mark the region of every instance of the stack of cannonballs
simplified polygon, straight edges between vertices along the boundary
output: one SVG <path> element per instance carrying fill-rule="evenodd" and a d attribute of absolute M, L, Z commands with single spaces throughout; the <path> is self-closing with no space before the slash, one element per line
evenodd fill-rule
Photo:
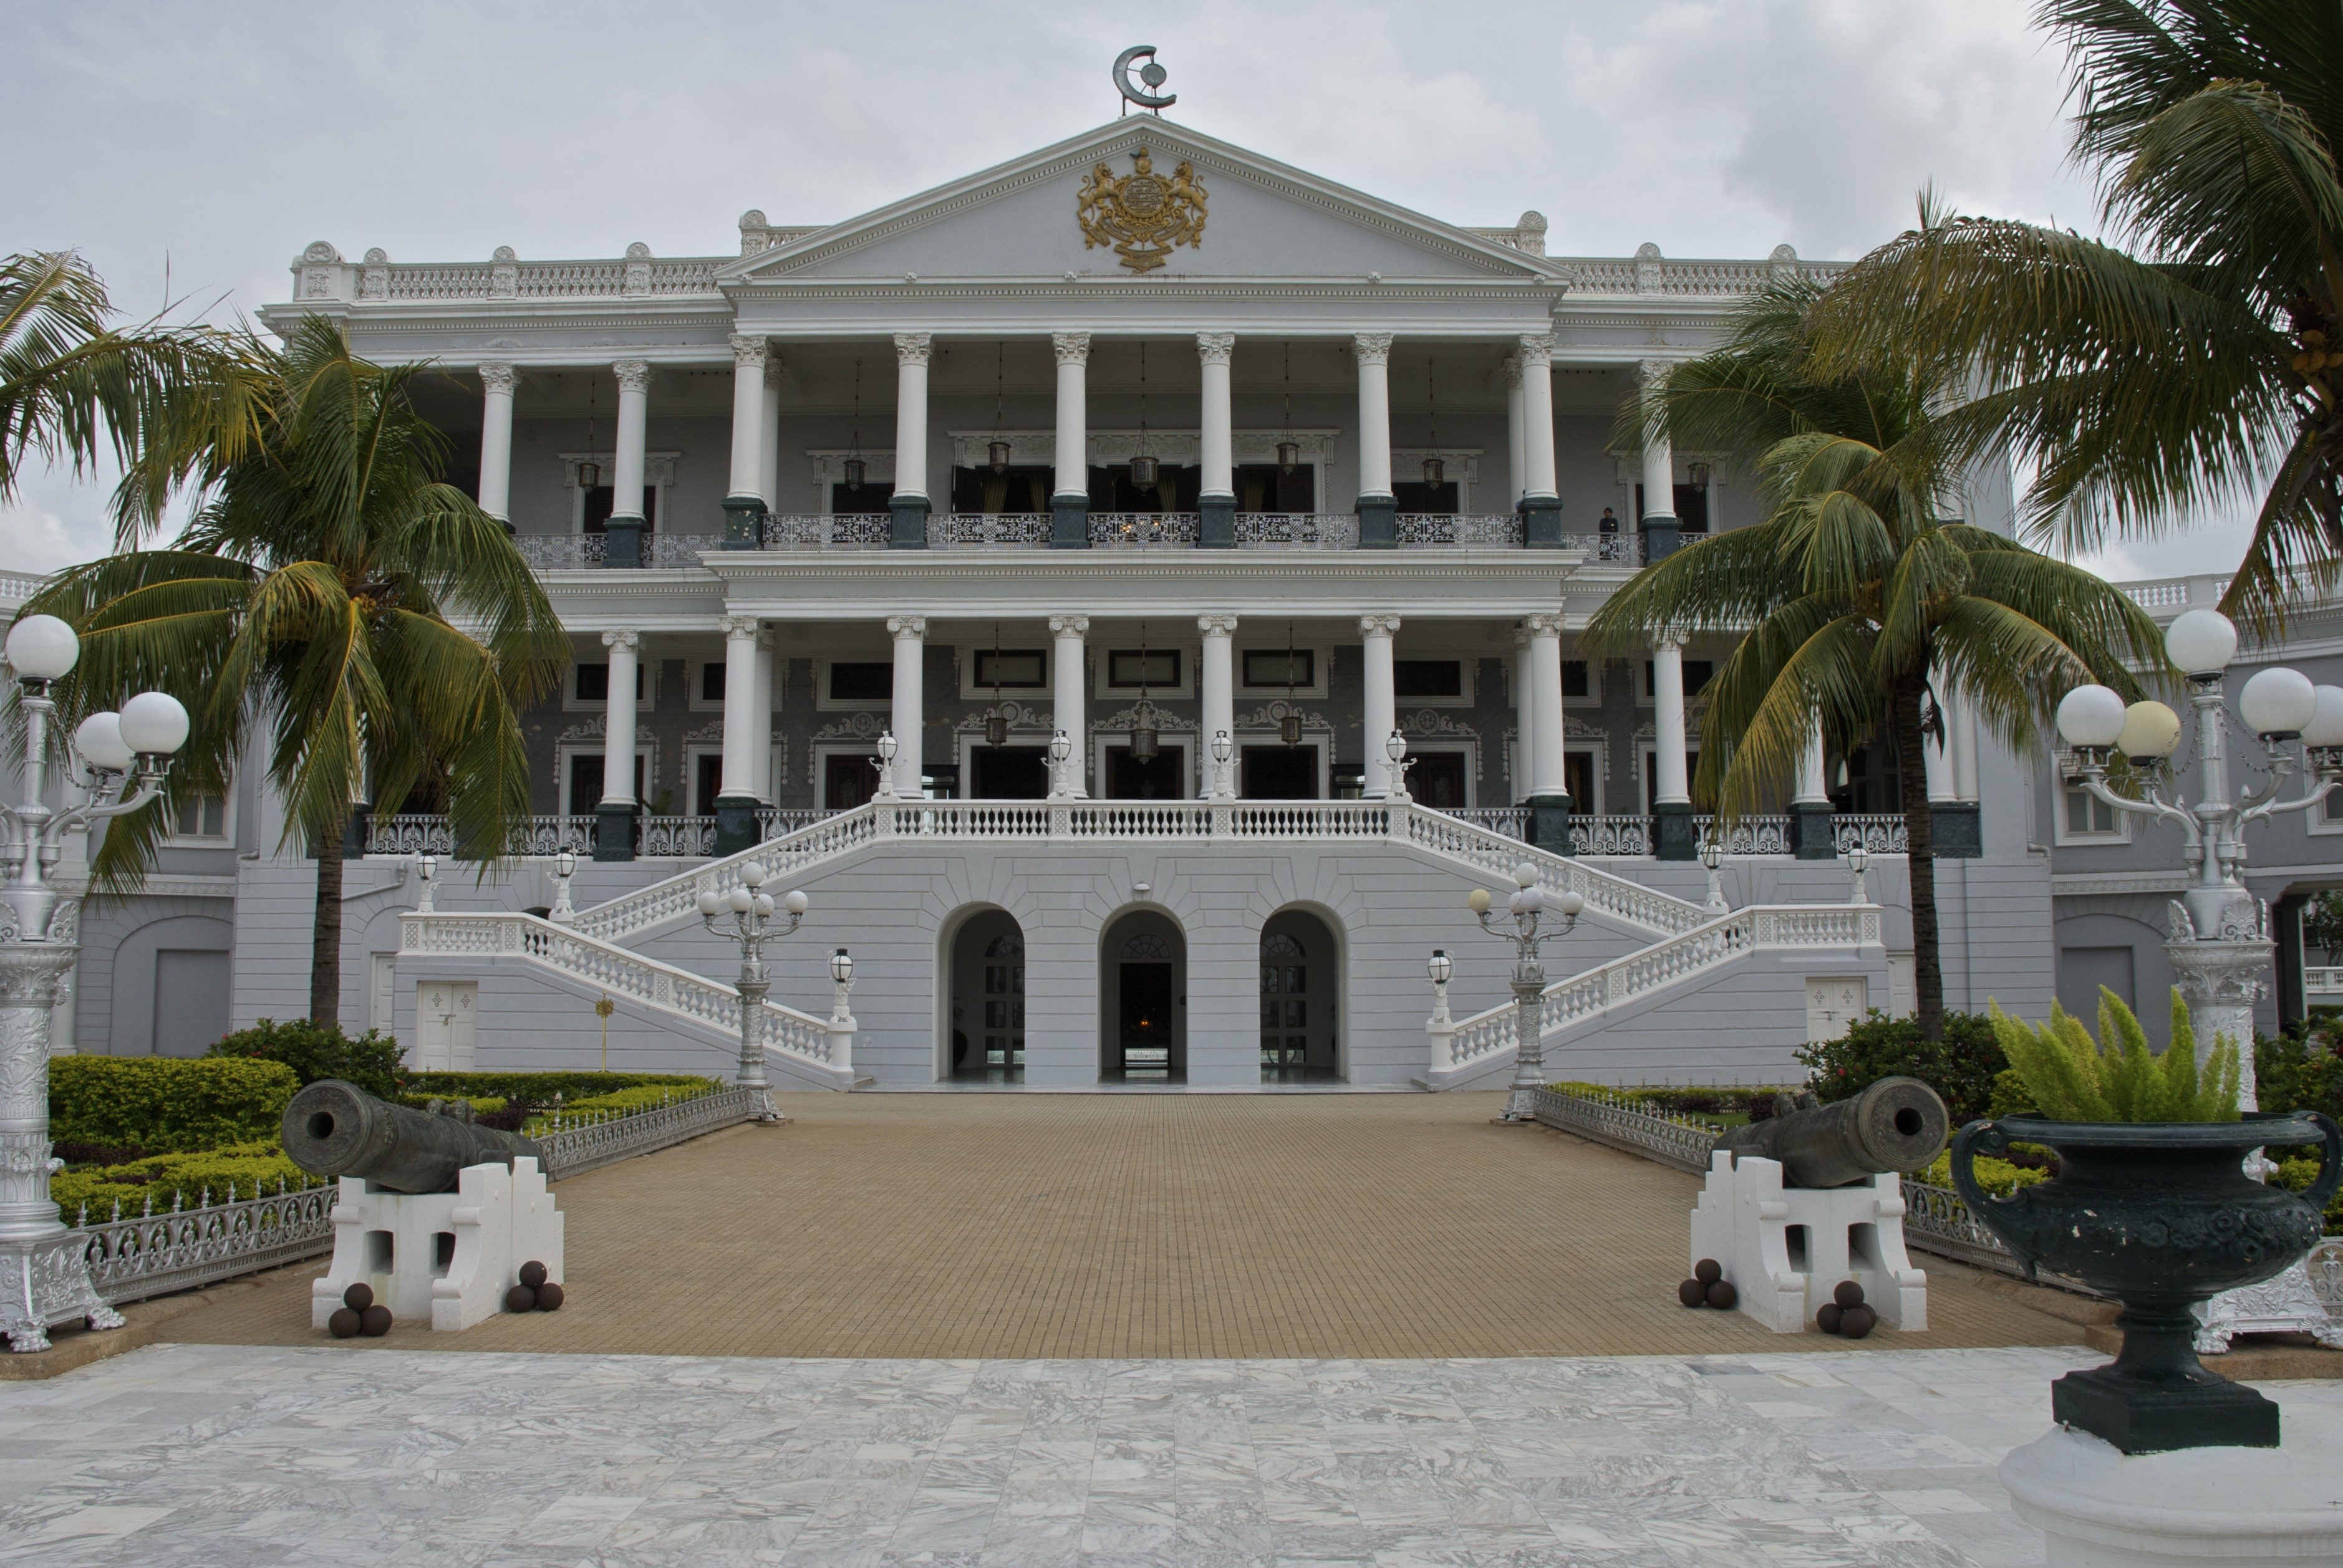
<path fill-rule="evenodd" d="M 1845 1281 L 1835 1287 L 1833 1302 L 1825 1304 L 1817 1310 L 1816 1322 L 1823 1332 L 1851 1339 L 1861 1339 L 1870 1332 L 1877 1322 L 1875 1310 L 1865 1303 L 1865 1293 L 1861 1285 L 1854 1281 Z"/>
<path fill-rule="evenodd" d="M 507 1292 L 504 1304 L 507 1312 L 555 1311 L 561 1306 L 565 1298 L 562 1285 L 548 1280 L 547 1267 L 540 1261 L 531 1261 L 524 1264 L 518 1271 L 519 1282 Z"/>
<path fill-rule="evenodd" d="M 363 1334 L 368 1337 L 383 1337 L 393 1325 L 393 1316 L 389 1309 L 375 1302 L 372 1287 L 363 1282 L 349 1285 L 344 1293 L 344 1305 L 330 1314 L 327 1326 L 330 1333 L 337 1339 L 347 1339 Z"/>
<path fill-rule="evenodd" d="M 1679 1301 L 1688 1308 L 1710 1307 L 1720 1310 L 1730 1310 L 1737 1304 L 1737 1290 L 1732 1282 L 1724 1279 L 1721 1264 L 1712 1259 L 1703 1259 L 1695 1264 L 1693 1277 L 1683 1282 L 1679 1288 Z"/>

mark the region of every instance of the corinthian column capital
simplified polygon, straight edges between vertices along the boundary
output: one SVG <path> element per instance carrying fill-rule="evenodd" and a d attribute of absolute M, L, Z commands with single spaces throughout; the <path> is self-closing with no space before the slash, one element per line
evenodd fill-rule
<path fill-rule="evenodd" d="M 1059 332 L 1051 334 L 1051 343 L 1057 362 L 1061 365 L 1086 365 L 1091 347 L 1091 335 L 1087 332 Z"/>
<path fill-rule="evenodd" d="M 1231 362 L 1236 335 L 1229 332 L 1199 332 L 1196 337 L 1200 359 L 1203 364 L 1226 365 Z"/>
<path fill-rule="evenodd" d="M 1555 340 L 1552 333 L 1522 334 L 1518 339 L 1521 361 L 1524 369 L 1546 367 L 1550 365 Z"/>
<path fill-rule="evenodd" d="M 893 334 L 893 340 L 900 364 L 924 366 L 929 365 L 932 344 L 931 335 L 924 332 Z"/>
<path fill-rule="evenodd" d="M 1388 365 L 1393 335 L 1387 332 L 1368 332 L 1354 335 L 1353 345 L 1361 365 Z"/>
<path fill-rule="evenodd" d="M 518 379 L 518 371 L 513 364 L 503 362 L 489 362 L 479 365 L 478 374 L 487 392 L 510 395 L 516 390 Z"/>
<path fill-rule="evenodd" d="M 763 337 L 735 334 L 730 336 L 729 341 L 737 368 L 760 367 L 765 364 L 769 350 L 769 343 Z"/>
<path fill-rule="evenodd" d="M 651 369 L 647 361 L 638 359 L 628 359 L 613 362 L 612 371 L 622 391 L 640 394 L 648 391 Z"/>

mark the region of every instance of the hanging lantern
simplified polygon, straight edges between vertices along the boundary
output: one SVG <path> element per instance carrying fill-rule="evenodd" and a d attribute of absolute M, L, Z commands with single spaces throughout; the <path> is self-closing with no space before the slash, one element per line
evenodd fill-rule
<path fill-rule="evenodd" d="M 1436 417 L 1436 387 L 1434 382 L 1434 360 L 1427 357 L 1427 403 L 1429 425 L 1428 445 L 1434 449 L 1422 460 L 1422 470 L 1424 485 L 1435 488 L 1444 484 L 1444 462 L 1437 454 L 1438 441 Z"/>
<path fill-rule="evenodd" d="M 1160 464 L 1154 457 L 1143 453 L 1133 457 L 1131 463 L 1131 478 L 1134 487 L 1142 489 L 1154 487 L 1158 484 L 1160 474 Z"/>
<path fill-rule="evenodd" d="M 1280 734 L 1282 743 L 1289 748 L 1298 746 L 1302 738 L 1303 729 L 1302 716 L 1290 710 L 1280 719 Z"/>
<path fill-rule="evenodd" d="M 578 467 L 578 482 L 580 488 L 589 490 L 599 487 L 601 481 L 601 473 L 599 465 L 590 457 L 580 462 Z"/>
<path fill-rule="evenodd" d="M 1276 444 L 1277 463 L 1281 472 L 1287 475 L 1292 474 L 1298 468 L 1300 447 L 1297 442 L 1289 439 L 1281 441 Z"/>
<path fill-rule="evenodd" d="M 1159 461 L 1146 451 L 1148 427 L 1148 381 L 1146 345 L 1143 341 L 1139 345 L 1140 421 L 1139 452 L 1131 461 L 1131 477 L 1132 485 L 1141 490 L 1157 486 L 1160 473 Z"/>
<path fill-rule="evenodd" d="M 850 455 L 842 464 L 844 483 L 850 487 L 860 489 L 866 482 L 867 466 L 859 452 L 860 390 L 861 361 L 859 357 L 854 361 L 853 402 L 852 414 L 853 422 Z"/>
<path fill-rule="evenodd" d="M 1144 763 L 1155 760 L 1160 751 L 1156 713 L 1151 705 L 1143 699 L 1135 717 L 1134 728 L 1131 733 L 1129 754 L 1133 761 Z"/>
<path fill-rule="evenodd" d="M 1688 466 L 1688 474 L 1690 484 L 1695 490 L 1704 492 L 1709 487 L 1712 467 L 1706 461 L 1693 461 Z"/>
<path fill-rule="evenodd" d="M 859 489 L 864 486 L 867 475 L 867 463 L 860 457 L 851 457 L 844 460 L 842 467 L 844 482 L 848 487 Z"/>
<path fill-rule="evenodd" d="M 1009 722 L 1005 715 L 996 712 L 987 716 L 985 722 L 985 738 L 988 745 L 996 749 L 1005 745 L 1009 733 Z"/>
<path fill-rule="evenodd" d="M 1440 457 L 1433 456 L 1423 459 L 1422 466 L 1424 485 L 1436 487 L 1444 484 L 1444 462 Z"/>
<path fill-rule="evenodd" d="M 995 439 L 988 444 L 989 467 L 995 475 L 1006 474 L 1011 465 L 1011 445 L 1008 440 Z"/>

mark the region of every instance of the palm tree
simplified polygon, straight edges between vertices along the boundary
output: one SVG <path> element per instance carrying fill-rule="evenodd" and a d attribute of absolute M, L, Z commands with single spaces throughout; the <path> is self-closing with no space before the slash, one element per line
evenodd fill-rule
<path fill-rule="evenodd" d="M 2075 160 L 2098 174 L 2105 240 L 2016 221 L 1974 219 L 1923 226 L 1868 255 L 1845 276 L 1815 318 L 1818 367 L 1826 374 L 1912 359 L 1981 379 L 1986 392 L 1946 425 L 1947 437 L 1973 450 L 2005 442 L 2038 471 L 2026 508 L 2027 534 L 2077 548 L 2183 526 L 2211 506 L 2257 505 L 2256 535 L 2222 608 L 2266 630 L 2277 625 L 2291 574 L 2303 568 L 2328 583 L 2343 562 L 2343 196 L 2335 152 L 2343 143 L 2343 8 L 2324 0 L 2044 0 L 2036 17 L 2070 47 Z"/>
<path fill-rule="evenodd" d="M 1587 644 L 1597 655 L 1643 649 L 1655 636 L 1731 635 L 1740 639 L 1708 686 L 1694 790 L 1728 819 L 1782 798 L 1815 733 L 1840 749 L 1883 740 L 1897 760 L 1908 839 L 1918 1020 L 1926 1039 L 1941 1039 L 1943 1005 L 1924 747 L 1939 702 L 1962 695 L 1992 731 L 2016 748 L 2031 742 L 2047 703 L 2084 679 L 2137 693 L 2132 668 L 2164 668 L 2157 628 L 2134 603 L 2096 576 L 1946 515 L 1960 475 L 1938 444 L 1935 411 L 1949 399 L 1943 381 L 1917 368 L 1826 380 L 1813 373 L 1805 322 L 1821 295 L 1810 282 L 1791 279 L 1748 302 L 1718 349 L 1676 367 L 1621 418 L 1626 445 L 1664 430 L 1678 446 L 1727 453 L 1757 474 L 1768 509 L 1762 523 L 1694 542 L 1644 571 L 1591 618 Z"/>
<path fill-rule="evenodd" d="M 193 734 L 173 771 L 167 809 L 192 795 L 220 793 L 256 733 L 266 739 L 269 783 L 286 804 L 287 843 L 297 835 L 318 860 L 311 976 L 311 1017 L 339 1021 L 342 854 L 353 801 L 367 798 L 393 809 L 418 788 L 445 792 L 458 857 L 493 860 L 529 808 L 528 769 L 515 709 L 548 693 L 568 648 L 551 605 L 500 524 L 437 477 L 447 443 L 413 408 L 407 389 L 420 366 L 381 367 L 355 357 L 334 325 L 313 317 L 266 359 L 274 402 L 256 447 L 203 470 L 205 503 L 172 548 L 128 552 L 70 570 L 25 607 L 63 616 L 82 634 L 82 661 L 61 693 L 68 710 L 97 709 L 150 686 L 178 695 L 195 718 Z M 164 818 L 152 810 L 116 821 L 101 845 L 92 870 L 104 885 L 123 886 L 151 862 Z"/>
<path fill-rule="evenodd" d="M 257 435 L 265 387 L 247 337 L 206 327 L 160 327 L 152 321 L 125 332 L 106 325 L 115 314 L 103 281 L 75 254 L 21 253 L 0 258 L 0 503 L 15 498 L 26 462 L 66 465 L 76 476 L 89 472 L 107 451 L 124 471 L 113 500 L 117 524 L 128 535 L 153 524 L 177 486 L 214 455 L 233 458 L 247 449 Z"/>

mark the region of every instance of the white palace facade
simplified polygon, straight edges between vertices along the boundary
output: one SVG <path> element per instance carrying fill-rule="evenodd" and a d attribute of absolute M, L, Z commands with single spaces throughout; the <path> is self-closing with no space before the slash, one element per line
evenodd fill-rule
<path fill-rule="evenodd" d="M 756 862 L 811 902 L 801 930 L 768 948 L 773 985 L 757 1027 L 778 1086 L 1497 1086 L 1512 1072 L 1511 947 L 1478 929 L 1463 901 L 1474 887 L 1510 890 L 1516 864 L 1586 900 L 1574 930 L 1547 941 L 1544 1050 L 1551 1077 L 1773 1082 L 1798 1075 L 1792 1051 L 1868 1006 L 1908 1009 L 1911 936 L 1894 774 L 1875 751 L 1815 757 L 1780 815 L 1744 821 L 1712 874 L 1686 787 L 1701 684 L 1723 649 L 1696 644 L 1599 660 L 1579 651 L 1586 618 L 1651 558 L 1758 515 L 1750 483 L 1716 455 L 1614 445 L 1614 417 L 1644 377 L 1713 343 L 1735 302 L 1779 273 L 1831 274 L 1787 249 L 1744 262 L 1549 256 L 1544 218 L 1457 228 L 1151 116 L 1132 116 L 840 224 L 795 227 L 744 215 L 736 255 L 418 263 L 311 245 L 269 327 L 325 315 L 377 362 L 431 361 L 417 398 L 455 444 L 451 476 L 511 527 L 574 638 L 563 693 L 525 716 L 538 812 L 525 854 L 484 879 L 453 859 L 443 819 L 378 800 L 357 828 L 345 890 L 346 1022 L 394 1030 L 418 1062 L 490 1068 L 593 1064 L 608 997 L 609 1065 L 729 1073 L 737 1039 L 736 949 L 704 930 L 694 900 Z M 144 893 L 92 909 L 68 1037 L 85 1050 L 188 1053 L 227 1024 L 305 1012 L 314 866 L 287 851 L 267 792 L 252 781 L 192 816 Z M 1958 716 L 1932 767 L 1948 1004 L 2042 1011 L 2060 985 L 2052 854 L 2057 789 Z M 1994 477 L 1966 499 L 1973 520 L 2006 527 L 2010 487 Z M 1454 965 L 1443 997 L 1426 979 L 1434 949 Z"/>

